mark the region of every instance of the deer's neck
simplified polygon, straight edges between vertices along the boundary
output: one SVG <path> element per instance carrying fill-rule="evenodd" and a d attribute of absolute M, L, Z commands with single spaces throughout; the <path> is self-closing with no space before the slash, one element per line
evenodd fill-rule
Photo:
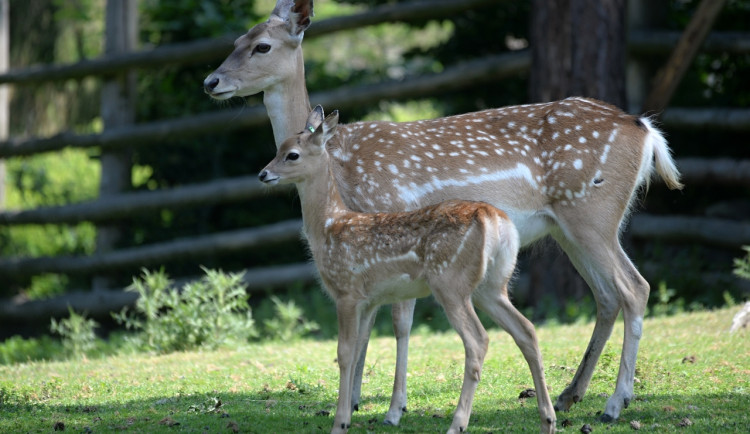
<path fill-rule="evenodd" d="M 298 50 L 296 71 L 292 79 L 285 80 L 265 90 L 263 100 L 272 125 L 276 145 L 277 149 L 285 139 L 301 131 L 304 127 L 311 109 L 304 76 L 304 63 L 301 49 Z"/>
<path fill-rule="evenodd" d="M 300 196 L 305 234 L 313 251 L 326 240 L 326 228 L 337 219 L 352 212 L 345 205 L 339 193 L 330 169 L 329 164 L 313 178 L 296 185 Z"/>

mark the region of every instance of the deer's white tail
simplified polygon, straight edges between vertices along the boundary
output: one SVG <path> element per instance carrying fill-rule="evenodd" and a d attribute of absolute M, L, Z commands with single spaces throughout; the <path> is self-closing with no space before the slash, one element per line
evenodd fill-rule
<path fill-rule="evenodd" d="M 650 166 L 651 162 L 650 154 L 653 154 L 653 167 L 657 173 L 670 189 L 682 189 L 683 185 L 680 181 L 680 174 L 671 155 L 671 151 L 662 133 L 654 126 L 649 118 L 641 116 L 640 120 L 646 127 L 648 131 L 645 141 L 644 148 L 644 163 Z M 646 180 L 648 180 L 651 170 L 646 171 Z"/>

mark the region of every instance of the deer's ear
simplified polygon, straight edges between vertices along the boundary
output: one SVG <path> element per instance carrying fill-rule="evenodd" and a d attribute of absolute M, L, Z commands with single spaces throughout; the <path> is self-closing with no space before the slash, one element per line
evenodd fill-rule
<path fill-rule="evenodd" d="M 286 21 L 292 8 L 295 4 L 294 0 L 278 0 L 271 14 L 271 15 Z"/>
<path fill-rule="evenodd" d="M 305 131 L 314 132 L 318 129 L 323 122 L 324 118 L 324 114 L 323 109 L 321 105 L 317 105 L 310 113 L 306 122 Z"/>
<path fill-rule="evenodd" d="M 311 23 L 311 19 L 314 15 L 313 8 L 313 0 L 294 0 L 287 19 L 287 25 L 292 36 L 301 37 L 304 31 L 308 28 Z"/>

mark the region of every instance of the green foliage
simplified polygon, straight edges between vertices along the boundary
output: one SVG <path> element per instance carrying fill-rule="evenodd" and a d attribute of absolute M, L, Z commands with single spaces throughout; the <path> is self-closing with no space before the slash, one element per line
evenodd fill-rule
<path fill-rule="evenodd" d="M 7 177 L 6 181 L 7 205 L 8 209 L 30 209 L 35 207 L 60 205 L 93 199 L 97 196 L 99 180 L 99 166 L 85 151 L 67 149 L 55 154 L 44 154 L 26 158 L 12 158 L 7 161 Z M 74 225 L 42 225 L 0 226 L 0 255 L 19 257 L 34 257 L 93 253 L 95 246 L 95 228 L 93 224 L 85 222 Z M 33 277 L 30 281 L 8 282 L 0 288 L 0 295 L 10 295 L 22 290 L 31 298 L 39 298 L 63 292 L 70 280 L 64 276 L 47 274 Z"/>
<path fill-rule="evenodd" d="M 742 278 L 750 280 L 750 246 L 744 246 L 743 249 L 748 253 L 743 257 L 734 259 L 734 274 Z"/>
<path fill-rule="evenodd" d="M 87 353 L 95 348 L 96 338 L 95 330 L 99 325 L 96 321 L 74 312 L 72 308 L 68 305 L 69 317 L 58 321 L 54 318 L 51 319 L 50 331 L 61 336 L 64 349 L 70 355 L 76 358 L 80 358 L 85 357 Z"/>
<path fill-rule="evenodd" d="M 63 352 L 62 345 L 50 337 L 45 335 L 38 338 L 30 338 L 26 339 L 20 336 L 15 335 L 0 343 L 0 365 L 6 365 L 46 359 L 50 359 L 54 355 Z"/>
<path fill-rule="evenodd" d="M 361 120 L 365 121 L 373 121 L 375 120 L 397 122 L 403 122 L 440 117 L 442 113 L 434 100 L 414 100 L 403 103 L 393 102 L 380 102 L 378 111 L 372 111 Z"/>
<path fill-rule="evenodd" d="M 654 317 L 673 315 L 681 313 L 705 309 L 705 306 L 697 301 L 687 303 L 684 297 L 678 296 L 676 290 L 668 287 L 665 281 L 661 281 L 656 292 L 652 291 L 650 295 L 650 306 L 647 310 L 647 316 L 656 316 Z M 731 295 L 728 291 L 724 291 L 723 296 L 725 302 L 731 299 Z"/>
<path fill-rule="evenodd" d="M 319 326 L 314 322 L 306 320 L 303 314 L 303 310 L 296 305 L 294 301 L 282 302 L 277 296 L 271 296 L 270 299 L 274 306 L 275 317 L 263 320 L 264 328 L 264 337 L 274 340 L 279 340 L 285 342 L 297 340 L 312 332 L 319 330 Z"/>
<path fill-rule="evenodd" d="M 229 274 L 204 268 L 205 275 L 201 280 L 185 284 L 181 289 L 174 288 L 163 269 L 155 273 L 145 270 L 141 278 L 135 278 L 127 290 L 139 294 L 134 313 L 125 308 L 119 313 L 113 313 L 114 319 L 120 324 L 139 332 L 133 339 L 137 347 L 163 353 L 193 349 L 202 347 L 214 348 L 230 342 L 243 341 L 256 335 L 253 318 L 247 302 L 248 298 L 241 274 Z"/>

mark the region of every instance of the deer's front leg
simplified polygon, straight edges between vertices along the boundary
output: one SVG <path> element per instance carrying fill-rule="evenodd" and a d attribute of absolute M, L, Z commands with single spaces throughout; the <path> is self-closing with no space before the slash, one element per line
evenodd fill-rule
<path fill-rule="evenodd" d="M 347 299 L 337 300 L 338 336 L 337 358 L 340 370 L 339 393 L 337 408 L 331 433 L 345 433 L 351 425 L 352 406 L 351 407 L 357 347 L 357 340 L 359 333 L 359 317 L 357 305 L 354 301 Z"/>

